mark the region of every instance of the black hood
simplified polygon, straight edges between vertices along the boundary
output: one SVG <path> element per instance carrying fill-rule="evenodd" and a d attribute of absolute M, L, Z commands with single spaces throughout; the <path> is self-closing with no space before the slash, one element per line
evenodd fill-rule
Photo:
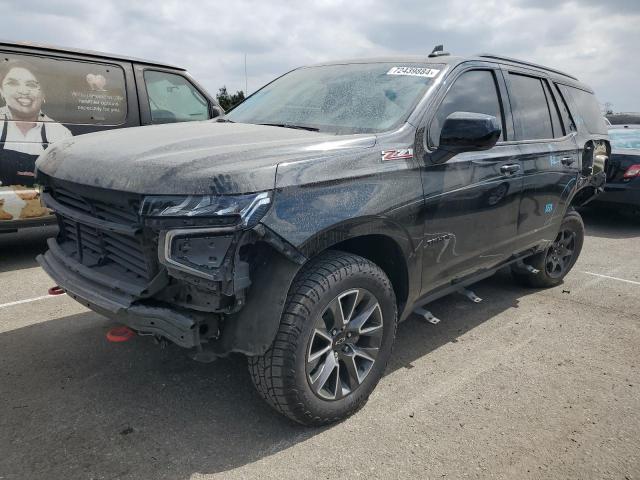
<path fill-rule="evenodd" d="M 206 121 L 121 129 L 79 136 L 53 145 L 40 156 L 36 164 L 37 171 L 58 179 L 85 185 L 140 194 L 226 194 L 255 192 L 274 188 L 276 168 L 279 163 L 312 159 L 373 146 L 375 142 L 375 135 L 338 136 L 280 127 Z"/>

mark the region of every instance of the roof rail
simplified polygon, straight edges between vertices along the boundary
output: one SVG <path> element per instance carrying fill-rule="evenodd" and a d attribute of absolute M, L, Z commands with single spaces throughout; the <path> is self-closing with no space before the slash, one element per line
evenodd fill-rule
<path fill-rule="evenodd" d="M 569 74 L 556 69 L 551 68 L 537 64 L 508 57 L 487 53 L 477 54 L 478 57 L 495 59 L 507 61 L 513 63 L 529 66 L 548 71 L 568 77 L 574 80 L 579 81 L 577 78 Z"/>

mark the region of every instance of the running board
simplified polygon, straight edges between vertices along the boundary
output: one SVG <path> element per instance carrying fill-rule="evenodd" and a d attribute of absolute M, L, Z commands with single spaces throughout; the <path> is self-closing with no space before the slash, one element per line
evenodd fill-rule
<path fill-rule="evenodd" d="M 482 302 L 482 298 L 478 297 L 474 292 L 463 287 L 458 290 L 458 294 L 459 293 L 465 296 L 470 300 L 475 303 L 479 303 Z"/>
<path fill-rule="evenodd" d="M 508 266 L 513 265 L 519 270 L 532 274 L 538 273 L 538 270 L 531 266 L 524 263 L 524 259 L 539 252 L 531 248 L 527 252 L 523 252 L 516 258 L 512 258 L 492 268 L 484 270 L 464 278 L 457 279 L 448 284 L 428 293 L 415 302 L 411 310 L 407 309 L 403 315 L 401 321 L 405 320 L 413 313 L 419 315 L 432 324 L 438 324 L 441 320 L 424 307 L 430 303 L 438 299 L 453 293 L 461 293 L 475 303 L 482 303 L 482 298 L 478 297 L 475 293 L 465 288 L 491 276 L 499 270 Z"/>
<path fill-rule="evenodd" d="M 440 323 L 440 319 L 435 316 L 429 311 L 421 307 L 417 307 L 414 311 L 416 314 L 421 316 L 428 322 L 435 325 L 436 324 Z"/>
<path fill-rule="evenodd" d="M 523 273 L 529 273 L 533 275 L 539 273 L 539 270 L 530 265 L 526 264 L 525 264 L 523 260 L 519 260 L 515 263 L 514 267 L 518 272 Z"/>

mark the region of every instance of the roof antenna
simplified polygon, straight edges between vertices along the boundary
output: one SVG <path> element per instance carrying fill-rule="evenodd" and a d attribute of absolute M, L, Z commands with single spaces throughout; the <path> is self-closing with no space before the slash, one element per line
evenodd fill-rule
<path fill-rule="evenodd" d="M 438 45 L 436 45 L 432 51 L 428 56 L 430 58 L 442 56 L 446 56 L 450 55 L 449 53 L 444 51 L 444 48 L 442 44 Z"/>

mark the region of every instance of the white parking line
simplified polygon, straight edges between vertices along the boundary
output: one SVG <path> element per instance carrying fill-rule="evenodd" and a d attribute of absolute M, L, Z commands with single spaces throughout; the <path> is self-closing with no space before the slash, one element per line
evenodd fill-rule
<path fill-rule="evenodd" d="M 591 272 L 585 272 L 587 271 L 583 272 L 583 273 L 599 277 L 615 280 L 619 281 L 636 285 L 640 285 L 640 282 L 615 277 L 606 275 L 599 274 Z"/>
<path fill-rule="evenodd" d="M 58 297 L 62 295 L 45 295 L 43 296 L 35 297 L 33 298 L 16 301 L 2 304 L 0 304 L 0 309 L 9 307 L 21 304 L 28 303 L 45 299 Z"/>

